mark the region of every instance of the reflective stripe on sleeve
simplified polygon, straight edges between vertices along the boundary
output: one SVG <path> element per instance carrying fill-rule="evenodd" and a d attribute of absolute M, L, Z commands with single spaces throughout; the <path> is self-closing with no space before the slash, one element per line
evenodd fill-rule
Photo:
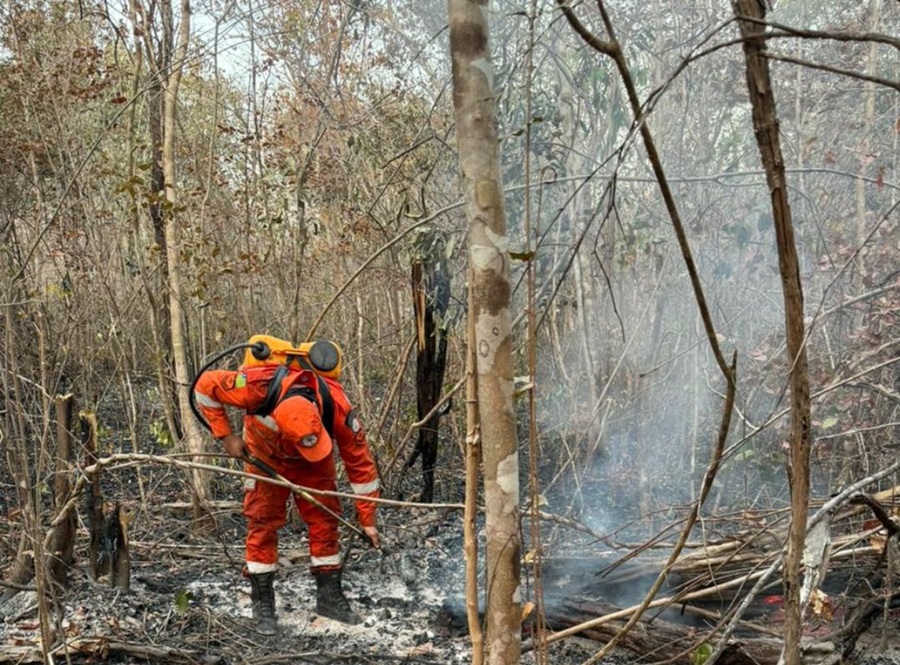
<path fill-rule="evenodd" d="M 247 572 L 251 574 L 259 574 L 276 571 L 277 563 L 262 563 L 250 561 L 246 561 Z"/>
<path fill-rule="evenodd" d="M 352 492 L 359 495 L 372 493 L 379 489 L 380 485 L 380 482 L 377 478 L 371 482 L 358 484 L 356 483 L 351 483 Z"/>
<path fill-rule="evenodd" d="M 202 393 L 195 391 L 195 395 L 198 403 L 203 406 L 209 408 L 223 408 L 221 403 Z"/>
<path fill-rule="evenodd" d="M 329 555 L 331 556 L 318 557 L 310 556 L 310 567 L 333 566 L 341 565 L 341 554 Z"/>
<path fill-rule="evenodd" d="M 256 420 L 265 427 L 270 430 L 274 432 L 280 431 L 274 418 L 270 416 L 255 416 Z"/>

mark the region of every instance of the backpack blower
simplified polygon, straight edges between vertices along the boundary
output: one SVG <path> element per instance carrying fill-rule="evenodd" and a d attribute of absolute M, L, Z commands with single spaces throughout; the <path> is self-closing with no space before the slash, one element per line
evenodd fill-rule
<path fill-rule="evenodd" d="M 211 429 L 196 405 L 195 388 L 200 376 L 221 359 L 237 350 L 246 349 L 240 368 L 276 366 L 277 368 L 270 382 L 265 400 L 255 413 L 267 416 L 275 407 L 281 393 L 281 385 L 294 363 L 301 369 L 310 370 L 320 376 L 339 380 L 342 370 L 342 352 L 337 344 L 324 340 L 303 343 L 295 347 L 289 342 L 271 336 L 258 334 L 253 336 L 246 342 L 232 346 L 215 355 L 198 371 L 191 384 L 189 394 L 189 401 L 191 409 L 199 421 L 207 430 Z"/>

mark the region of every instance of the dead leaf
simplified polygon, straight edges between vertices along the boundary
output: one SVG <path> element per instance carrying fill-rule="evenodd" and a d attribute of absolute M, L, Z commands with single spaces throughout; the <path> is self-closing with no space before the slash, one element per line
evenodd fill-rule
<path fill-rule="evenodd" d="M 830 597 L 818 588 L 812 591 L 810 607 L 815 615 L 827 621 L 833 620 L 834 607 Z"/>
<path fill-rule="evenodd" d="M 887 542 L 886 536 L 882 534 L 873 534 L 869 539 L 869 544 L 876 552 L 881 553 L 884 549 Z"/>
<path fill-rule="evenodd" d="M 524 604 L 522 608 L 522 612 L 521 621 L 524 622 L 530 615 L 534 611 L 535 604 L 529 601 Z"/>

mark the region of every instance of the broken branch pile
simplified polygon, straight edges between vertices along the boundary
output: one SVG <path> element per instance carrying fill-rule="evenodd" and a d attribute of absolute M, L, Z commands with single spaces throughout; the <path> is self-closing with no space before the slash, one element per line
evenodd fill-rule
<path fill-rule="evenodd" d="M 716 633 L 727 621 L 737 621 L 738 633 L 728 640 L 720 658 L 730 665 L 777 663 L 781 652 L 782 586 L 777 576 L 756 598 L 746 598 L 757 579 L 782 557 L 787 531 L 782 512 L 765 514 L 746 513 L 736 518 L 704 521 L 704 534 L 719 532 L 718 538 L 694 545 L 668 571 L 667 584 L 650 606 L 656 610 L 641 620 L 620 645 L 645 656 L 652 653 L 661 660 L 692 662 L 701 643 L 716 640 Z M 900 603 L 895 581 L 900 575 L 898 546 L 900 509 L 892 507 L 900 487 L 873 495 L 855 494 L 826 526 L 825 552 L 818 570 L 820 583 L 812 588 L 805 613 L 807 633 L 816 635 L 815 646 L 806 644 L 804 654 L 811 663 L 850 657 L 860 637 Z M 543 573 L 546 625 L 554 631 L 546 639 L 550 642 L 575 633 L 606 642 L 616 635 L 652 583 L 665 563 L 665 545 L 631 548 L 643 552 L 640 558 L 632 554 L 611 564 L 600 558 L 575 560 L 547 559 Z"/>

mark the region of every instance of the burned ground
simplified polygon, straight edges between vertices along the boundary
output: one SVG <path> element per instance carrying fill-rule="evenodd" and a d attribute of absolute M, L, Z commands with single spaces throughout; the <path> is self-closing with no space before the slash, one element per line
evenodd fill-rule
<path fill-rule="evenodd" d="M 59 596 L 56 631 L 66 634 L 71 662 L 157 663 L 392 663 L 467 663 L 472 659 L 464 620 L 460 621 L 464 586 L 459 514 L 447 513 L 438 519 L 425 512 L 402 525 L 386 529 L 388 544 L 383 552 L 364 548 L 360 542 L 345 541 L 345 581 L 349 598 L 365 619 L 361 626 L 346 626 L 315 615 L 315 586 L 307 570 L 306 540 L 302 525 L 288 525 L 281 533 L 281 564 L 276 585 L 280 632 L 275 638 L 262 638 L 254 633 L 250 616 L 249 583 L 241 576 L 243 519 L 233 510 L 218 514 L 219 532 L 208 536 L 194 535 L 186 515 L 159 509 L 154 526 L 135 521 L 131 539 L 132 579 L 130 591 L 120 591 L 90 577 L 83 562 L 73 569 L 69 588 Z M 5 620 L 0 631 L 8 656 L 0 662 L 36 662 L 40 634 L 34 592 L 22 592 L 0 608 Z M 571 640 L 550 647 L 554 664 L 582 663 L 598 646 L 590 641 Z M 65 650 L 57 649 L 56 658 L 64 658 Z"/>
<path fill-rule="evenodd" d="M 305 527 L 294 519 L 281 532 L 281 563 L 276 585 L 280 632 L 275 638 L 261 638 L 252 631 L 248 581 L 242 577 L 244 522 L 235 499 L 239 488 L 234 478 L 217 479 L 216 532 L 197 534 L 191 523 L 182 474 L 168 467 L 155 467 L 138 476 L 130 470 L 107 474 L 103 491 L 107 499 L 120 500 L 130 511 L 131 589 L 123 592 L 89 576 L 86 555 L 88 537 L 82 508 L 75 551 L 77 559 L 67 589 L 56 591 L 55 643 L 69 645 L 55 649 L 56 661 L 132 663 L 210 663 L 260 665 L 267 663 L 469 663 L 471 658 L 464 606 L 464 569 L 461 512 L 407 507 L 380 510 L 385 550 L 369 550 L 356 535 L 345 534 L 342 543 L 346 559 L 345 584 L 352 603 L 364 617 L 363 625 L 349 627 L 315 616 L 314 583 L 309 574 Z M 551 629 L 557 630 L 597 615 L 599 611 L 638 603 L 658 572 L 667 547 L 664 541 L 635 556 L 650 529 L 637 523 L 604 539 L 559 523 L 549 523 L 544 543 L 543 600 Z M 0 606 L 0 662 L 41 662 L 36 593 L 24 590 Z M 838 556 L 828 583 L 835 586 L 836 614 L 831 624 L 810 620 L 810 638 L 825 637 L 847 617 L 838 591 L 842 586 L 864 591 L 882 564 L 857 543 L 850 558 Z M 852 661 L 893 664 L 900 617 L 897 610 L 884 609 L 860 640 Z M 645 628 L 651 633 L 670 621 L 689 645 L 700 639 L 709 622 L 683 605 L 674 605 L 664 612 L 654 609 Z M 741 525 L 707 520 L 704 525 L 711 540 L 720 537 L 720 548 L 732 543 L 745 556 L 764 556 L 767 540 L 747 541 Z M 548 661 L 556 665 L 581 665 L 600 648 L 600 642 L 575 637 L 550 644 Z M 761 595 L 749 616 L 777 638 L 781 615 L 776 587 Z M 22 515 L 10 506 L 2 523 L 5 565 L 11 563 Z M 613 661 L 659 662 L 659 653 L 632 649 L 615 652 Z M 660 595 L 672 594 L 696 570 L 690 566 L 682 575 L 672 575 Z M 701 605 L 707 611 L 727 611 L 734 597 L 717 597 Z M 658 521 L 677 523 L 677 507 L 657 516 Z M 854 532 L 866 525 L 848 521 L 843 524 Z M 523 625 L 526 648 L 530 644 L 529 621 Z M 840 581 L 841 571 L 849 571 L 851 584 Z M 530 594 L 534 582 L 526 575 L 525 585 Z M 522 663 L 533 662 L 533 654 L 526 652 Z M 696 564 L 698 571 L 709 563 L 705 559 Z"/>

